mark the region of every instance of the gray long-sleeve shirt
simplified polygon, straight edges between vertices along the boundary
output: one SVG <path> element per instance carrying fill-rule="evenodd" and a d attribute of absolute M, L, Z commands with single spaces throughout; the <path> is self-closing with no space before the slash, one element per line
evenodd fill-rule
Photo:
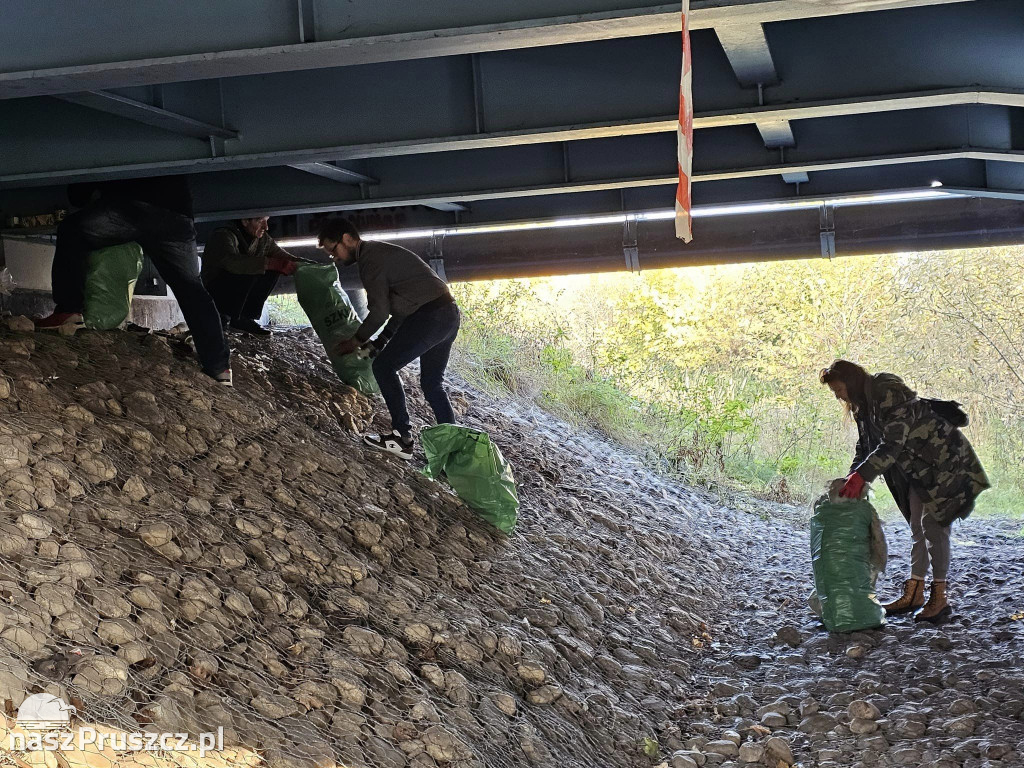
<path fill-rule="evenodd" d="M 354 335 L 361 344 L 369 339 L 391 318 L 388 329 L 393 330 L 401 321 L 426 304 L 444 296 L 451 297 L 450 289 L 430 268 L 421 258 L 411 251 L 394 244 L 378 241 L 361 241 L 356 257 L 360 278 L 367 295 L 368 314 Z"/>

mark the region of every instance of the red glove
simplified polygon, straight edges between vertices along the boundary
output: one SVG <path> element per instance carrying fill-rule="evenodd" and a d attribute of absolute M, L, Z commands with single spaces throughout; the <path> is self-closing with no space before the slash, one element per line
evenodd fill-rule
<path fill-rule="evenodd" d="M 269 271 L 275 271 L 287 276 L 293 274 L 297 268 L 297 262 L 292 259 L 280 256 L 274 256 L 267 259 L 266 268 Z"/>
<path fill-rule="evenodd" d="M 854 472 L 846 478 L 846 482 L 838 494 L 843 497 L 856 499 L 860 497 L 865 484 L 863 477 L 858 472 Z"/>
<path fill-rule="evenodd" d="M 360 347 L 360 343 L 354 336 L 337 343 L 334 348 L 334 353 L 340 356 L 350 354 L 356 351 Z"/>

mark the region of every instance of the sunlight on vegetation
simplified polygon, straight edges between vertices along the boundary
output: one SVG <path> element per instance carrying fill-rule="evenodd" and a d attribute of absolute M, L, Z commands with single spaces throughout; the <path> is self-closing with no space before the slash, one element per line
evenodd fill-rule
<path fill-rule="evenodd" d="M 852 425 L 844 425 L 840 406 L 817 380 L 818 371 L 839 356 L 855 360 L 871 370 L 896 372 L 923 395 L 961 400 L 973 419 L 968 430 L 995 487 L 979 498 L 978 513 L 1023 515 L 1024 416 L 1020 407 L 1024 393 L 1024 248 L 994 248 L 959 252 L 784 262 L 455 285 L 454 289 L 465 316 L 457 350 L 457 369 L 474 383 L 530 400 L 573 423 L 596 428 L 641 453 L 654 465 L 696 483 L 751 492 L 770 499 L 803 503 L 815 496 L 827 480 L 847 473 L 856 433 Z M 878 495 L 879 506 L 893 508 L 884 491 Z"/>
<path fill-rule="evenodd" d="M 267 309 L 271 324 L 281 326 L 309 326 L 309 321 L 305 313 L 299 305 L 295 294 L 272 295 L 267 301 Z"/>
<path fill-rule="evenodd" d="M 815 497 L 828 479 L 847 474 L 856 428 L 843 422 L 841 407 L 817 380 L 818 371 L 837 357 L 851 358 L 871 370 L 896 372 L 923 395 L 960 400 L 973 420 L 966 432 L 980 454 L 994 487 L 980 496 L 977 513 L 1024 517 L 1024 247 L 953 252 L 786 262 L 453 285 L 464 315 L 454 366 L 469 381 L 499 394 L 526 399 L 577 425 L 594 428 L 636 451 L 660 470 L 718 490 L 747 491 L 771 500 L 804 503 Z M 280 295 L 268 300 L 271 322 L 277 325 L 309 325 L 294 295 Z M 883 512 L 896 513 L 883 483 L 876 484 L 876 503 Z"/>

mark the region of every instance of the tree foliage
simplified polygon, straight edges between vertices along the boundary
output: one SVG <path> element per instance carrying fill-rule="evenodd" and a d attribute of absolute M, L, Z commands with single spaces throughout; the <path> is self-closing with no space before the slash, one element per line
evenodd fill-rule
<path fill-rule="evenodd" d="M 661 464 L 697 481 L 738 484 L 771 497 L 802 500 L 816 493 L 824 481 L 847 471 L 853 436 L 829 390 L 818 383 L 818 371 L 838 357 L 855 360 L 872 371 L 894 371 L 924 395 L 960 400 L 973 417 L 969 432 L 998 487 L 982 499 L 992 509 L 1016 502 L 1022 485 L 1024 369 L 1024 268 L 1019 247 L 667 270 L 655 272 L 464 285 L 456 289 L 467 316 L 460 346 L 463 360 L 483 377 L 536 400 L 564 416 L 599 427 L 637 447 Z"/>

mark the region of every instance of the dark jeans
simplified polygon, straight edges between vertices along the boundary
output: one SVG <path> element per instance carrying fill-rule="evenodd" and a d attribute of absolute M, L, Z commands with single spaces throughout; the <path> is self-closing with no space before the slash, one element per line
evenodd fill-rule
<path fill-rule="evenodd" d="M 222 271 L 207 282 L 206 286 L 216 305 L 225 325 L 232 319 L 246 319 L 257 321 L 262 315 L 264 304 L 274 289 L 281 273 L 274 271 L 268 271 L 261 275 L 239 275 Z"/>
<path fill-rule="evenodd" d="M 57 312 L 82 312 L 84 308 L 84 289 L 89 251 L 135 241 L 140 245 L 176 298 L 193 336 L 201 366 L 211 376 L 229 368 L 229 352 L 215 305 L 201 282 L 193 223 L 189 217 L 144 203 L 101 200 L 63 219 L 57 229 L 57 240 L 52 269 L 52 290 Z"/>
<path fill-rule="evenodd" d="M 453 302 L 424 307 L 407 317 L 374 361 L 372 369 L 381 392 L 390 413 L 393 429 L 408 437 L 411 433 L 411 424 L 402 383 L 398 371 L 416 359 L 420 359 L 420 379 L 423 393 L 435 416 L 437 423 L 454 423 L 455 419 L 452 407 L 443 385 L 443 379 L 453 345 L 459 330 L 461 318 L 457 305 Z"/>

